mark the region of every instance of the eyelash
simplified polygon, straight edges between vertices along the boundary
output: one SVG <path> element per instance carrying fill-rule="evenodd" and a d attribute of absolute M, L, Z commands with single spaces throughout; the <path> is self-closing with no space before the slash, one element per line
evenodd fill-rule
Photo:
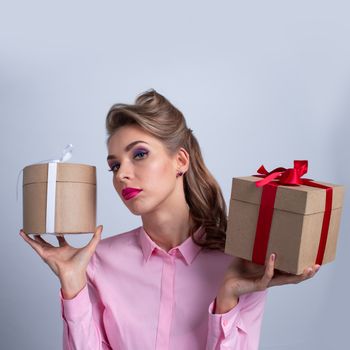
<path fill-rule="evenodd" d="M 140 151 L 136 151 L 134 155 L 134 158 L 139 155 L 142 154 L 147 155 L 149 152 L 146 150 L 138 150 Z M 117 163 L 113 163 L 108 171 L 111 171 L 116 172 L 116 169 L 115 171 L 114 167 L 120 164 Z M 138 158 L 140 159 L 144 159 L 144 155 L 142 158 Z"/>

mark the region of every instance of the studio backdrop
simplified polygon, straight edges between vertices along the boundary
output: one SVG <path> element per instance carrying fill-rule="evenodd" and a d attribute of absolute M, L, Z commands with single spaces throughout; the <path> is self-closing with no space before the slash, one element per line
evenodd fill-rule
<path fill-rule="evenodd" d="M 73 1 L 51 2 L 35 0 L 2 2 L 0 14 L 0 95 L 1 201 L 2 243 L 0 247 L 0 328 L 1 350 L 62 349 L 62 322 L 58 280 L 49 268 L 18 234 L 22 224 L 21 177 L 16 200 L 17 178 L 23 166 L 59 156 L 68 143 L 74 144 L 72 162 L 95 165 L 97 169 L 97 224 L 104 224 L 103 238 L 130 230 L 141 224 L 140 217 L 133 216 L 123 205 L 114 189 L 107 163 L 105 117 L 111 105 L 118 102 L 133 103 L 137 95 L 150 88 L 156 89 L 182 111 L 201 146 L 205 162 L 221 186 L 228 206 L 233 176 L 253 175 L 262 163 L 270 170 L 278 166 L 291 167 L 294 159 L 307 159 L 309 163 L 308 177 L 350 187 L 349 149 L 350 27 L 349 17 L 350 5 L 347 1 L 182 1 Z M 263 321 L 260 350 L 323 350 L 347 348 L 350 285 L 348 277 L 349 255 L 349 203 L 345 196 L 336 260 L 322 267 L 316 277 L 301 284 L 270 288 Z M 66 237 L 72 245 L 83 246 L 92 236 Z M 57 245 L 55 237 L 49 236 L 48 240 Z"/>

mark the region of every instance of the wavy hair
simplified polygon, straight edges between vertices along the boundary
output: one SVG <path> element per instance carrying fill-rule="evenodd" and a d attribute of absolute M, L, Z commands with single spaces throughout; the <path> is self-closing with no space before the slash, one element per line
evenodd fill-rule
<path fill-rule="evenodd" d="M 204 226 L 205 234 L 198 239 L 191 233 L 191 237 L 195 244 L 208 249 L 224 251 L 226 237 L 227 219 L 226 205 L 219 185 L 204 163 L 199 144 L 191 129 L 187 127 L 186 121 L 182 113 L 162 95 L 152 88 L 139 95 L 136 99 L 134 104 L 117 103 L 111 107 L 106 117 L 107 143 L 117 129 L 126 125 L 137 125 L 161 141 L 165 146 L 170 154 L 175 154 L 182 146 L 189 154 L 189 167 L 184 175 L 184 186 L 185 198 L 189 208 L 191 217 L 197 227 Z"/>

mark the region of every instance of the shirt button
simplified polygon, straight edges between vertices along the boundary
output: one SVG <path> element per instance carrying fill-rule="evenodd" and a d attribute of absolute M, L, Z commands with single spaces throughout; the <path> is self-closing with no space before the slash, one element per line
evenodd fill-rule
<path fill-rule="evenodd" d="M 227 320 L 223 320 L 223 326 L 225 326 L 226 327 L 228 323 L 228 321 Z"/>

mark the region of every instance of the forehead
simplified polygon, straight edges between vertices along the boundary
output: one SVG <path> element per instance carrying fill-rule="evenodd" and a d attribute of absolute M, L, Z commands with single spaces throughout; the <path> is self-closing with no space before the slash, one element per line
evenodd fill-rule
<path fill-rule="evenodd" d="M 116 130 L 109 140 L 107 146 L 110 153 L 120 153 L 124 151 L 127 146 L 133 142 L 138 141 L 143 141 L 147 143 L 154 148 L 163 148 L 162 142 L 144 130 L 140 127 L 135 125 L 128 125 L 120 128 Z M 144 144 L 140 143 L 139 145 L 141 146 Z"/>

